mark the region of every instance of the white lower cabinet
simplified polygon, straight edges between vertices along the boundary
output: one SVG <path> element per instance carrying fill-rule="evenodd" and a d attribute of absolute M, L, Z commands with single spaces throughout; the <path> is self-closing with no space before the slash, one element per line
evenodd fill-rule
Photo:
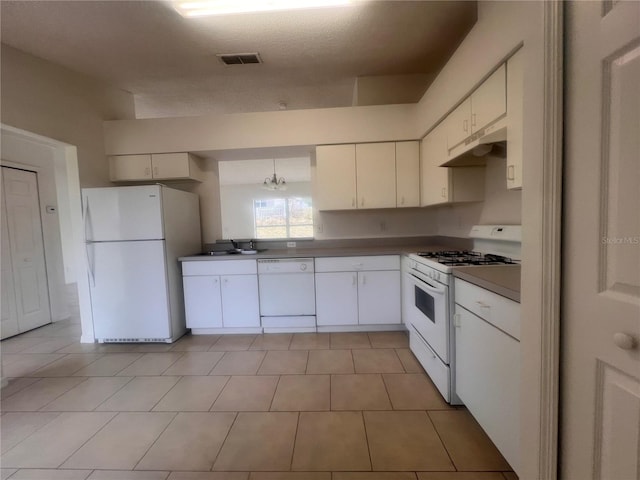
<path fill-rule="evenodd" d="M 239 260 L 237 261 L 196 261 L 183 263 L 183 280 L 185 301 L 186 323 L 188 328 L 201 329 L 224 328 L 228 329 L 241 328 L 260 328 L 260 322 L 257 269 L 255 260 Z"/>
<path fill-rule="evenodd" d="M 344 257 L 320 258 L 316 259 L 316 290 L 317 326 L 382 325 L 401 324 L 400 263 L 399 256 Z"/>
<path fill-rule="evenodd" d="M 515 471 L 519 469 L 520 455 L 520 343 L 517 337 L 504 332 L 519 333 L 519 304 L 462 280 L 455 279 L 455 313 L 454 317 L 456 341 L 456 391 L 463 402 Z"/>
<path fill-rule="evenodd" d="M 315 279 L 316 287 L 316 311 L 317 325 L 321 326 L 330 325 L 358 325 L 358 295 L 357 272 L 328 272 L 326 273 L 316 273 Z"/>

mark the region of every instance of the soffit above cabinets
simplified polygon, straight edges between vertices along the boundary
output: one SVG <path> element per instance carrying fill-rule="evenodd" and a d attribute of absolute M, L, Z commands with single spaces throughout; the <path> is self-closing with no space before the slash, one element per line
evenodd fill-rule
<path fill-rule="evenodd" d="M 418 99 L 476 21 L 476 1 L 357 1 L 354 6 L 189 19 L 183 18 L 164 1 L 96 1 L 0 1 L 0 27 L 4 44 L 102 81 L 134 94 L 137 118 L 252 112 L 278 110 L 282 102 L 290 109 L 327 108 L 366 104 L 401 103 Z M 226 66 L 215 55 L 229 52 L 257 52 L 264 63 Z M 418 98 L 405 98 L 409 88 Z M 358 77 L 361 91 L 356 88 Z"/>

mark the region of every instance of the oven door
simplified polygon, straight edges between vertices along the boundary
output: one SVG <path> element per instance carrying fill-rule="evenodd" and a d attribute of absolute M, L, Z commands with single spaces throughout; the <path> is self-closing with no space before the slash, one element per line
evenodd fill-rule
<path fill-rule="evenodd" d="M 435 282 L 416 272 L 405 272 L 409 292 L 405 298 L 411 303 L 407 307 L 409 316 L 408 320 L 445 364 L 449 364 L 449 298 L 448 300 L 449 290 L 448 286 Z"/>

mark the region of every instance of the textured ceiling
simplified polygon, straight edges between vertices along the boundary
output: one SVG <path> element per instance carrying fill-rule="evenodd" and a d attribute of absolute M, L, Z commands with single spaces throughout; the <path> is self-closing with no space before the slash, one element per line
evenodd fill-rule
<path fill-rule="evenodd" d="M 136 114 L 138 118 L 277 110 L 279 102 L 285 102 L 289 109 L 336 107 L 359 104 L 353 88 L 358 77 L 389 76 L 403 93 L 395 102 L 407 102 L 406 89 L 413 89 L 413 101 L 417 100 L 476 20 L 476 2 L 450 1 L 378 1 L 360 2 L 351 7 L 185 19 L 178 15 L 165 1 L 19 1 L 1 0 L 1 42 L 18 49 L 104 81 L 134 94 L 136 101 Z M 260 65 L 224 66 L 216 57 L 217 53 L 259 52 L 264 62 Z M 395 103 L 387 83 L 379 103 Z M 376 103 L 376 93 L 367 92 L 367 104 Z"/>

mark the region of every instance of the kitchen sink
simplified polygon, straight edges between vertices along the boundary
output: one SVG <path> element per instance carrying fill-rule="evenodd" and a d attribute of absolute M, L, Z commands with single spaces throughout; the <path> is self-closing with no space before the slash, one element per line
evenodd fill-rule
<path fill-rule="evenodd" d="M 260 250 L 252 249 L 230 249 L 228 250 L 217 250 L 206 252 L 201 253 L 198 255 L 207 256 L 217 256 L 236 255 L 241 254 L 246 255 L 250 255 L 260 253 L 266 251 L 266 249 L 258 249 Z"/>

